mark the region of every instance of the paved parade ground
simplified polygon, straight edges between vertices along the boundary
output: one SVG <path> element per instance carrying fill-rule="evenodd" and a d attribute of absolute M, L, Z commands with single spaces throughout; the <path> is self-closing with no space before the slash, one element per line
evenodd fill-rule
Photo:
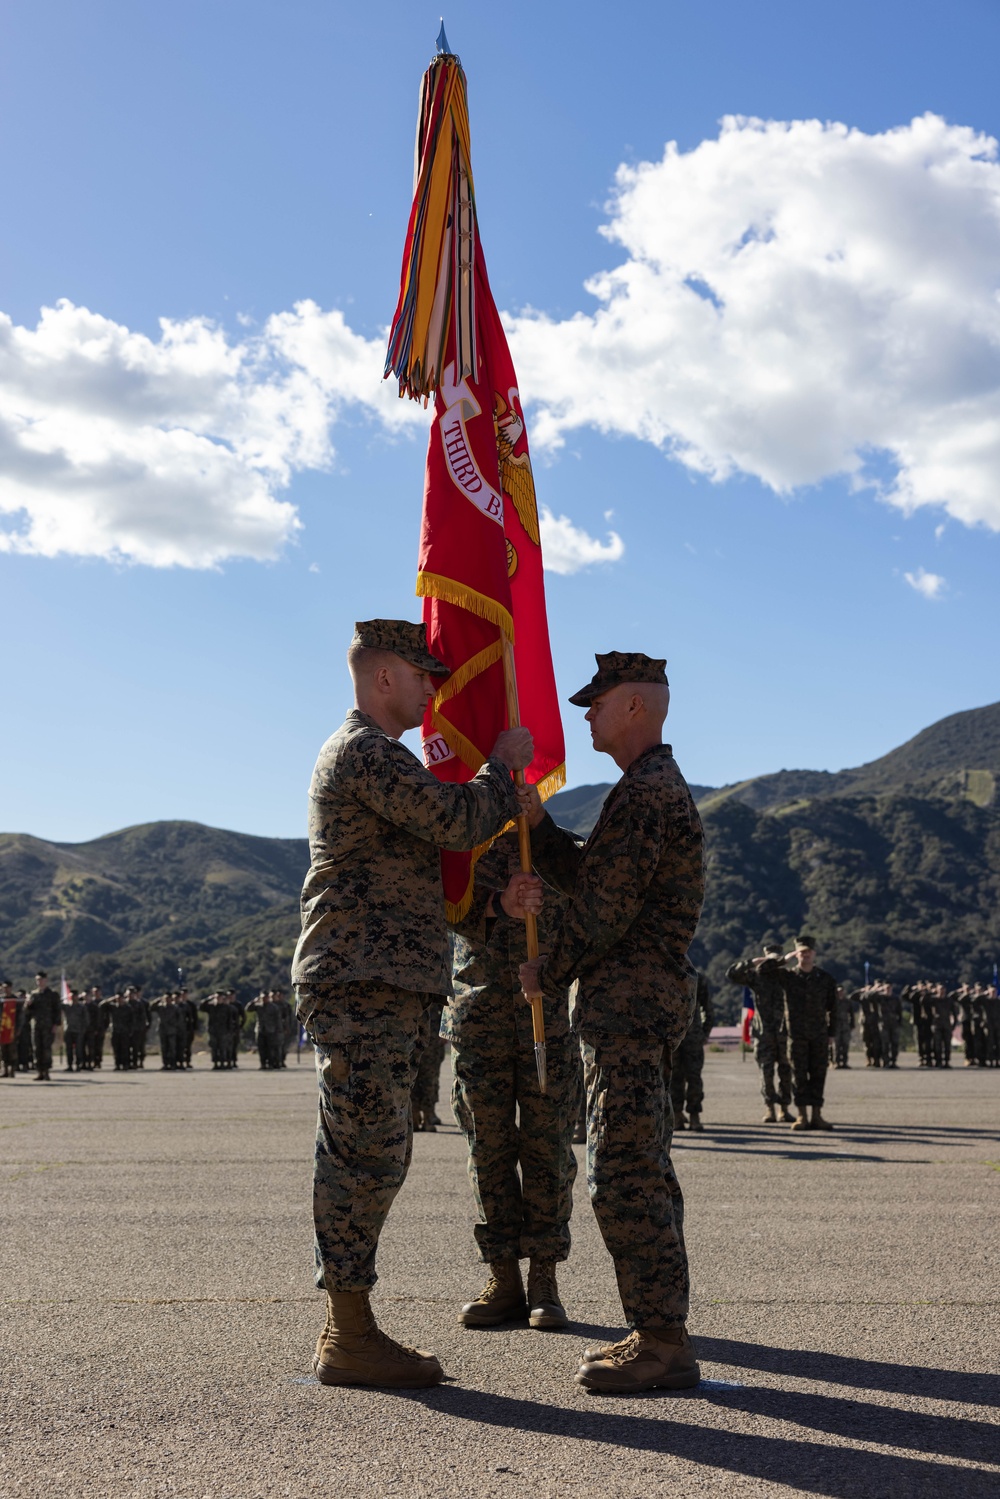
<path fill-rule="evenodd" d="M 846 1499 L 984 1499 L 1000 1495 L 1000 1072 L 920 1072 L 909 1054 L 898 1072 L 831 1072 L 826 1112 L 839 1128 L 825 1138 L 761 1124 L 756 1068 L 733 1052 L 707 1054 L 706 1134 L 681 1138 L 674 1153 L 686 1199 L 693 1291 L 691 1324 L 705 1377 L 699 1390 L 620 1399 L 589 1396 L 571 1383 L 580 1351 L 621 1324 L 612 1271 L 579 1179 L 572 1255 L 560 1278 L 572 1325 L 567 1333 L 466 1330 L 455 1323 L 458 1306 L 480 1289 L 462 1141 L 445 1106 L 441 1133 L 416 1136 L 413 1167 L 383 1235 L 376 1309 L 388 1331 L 439 1354 L 451 1382 L 430 1391 L 397 1393 L 323 1389 L 311 1378 L 310 1357 L 324 1308 L 311 1283 L 310 1163 L 315 1094 L 309 1055 L 279 1072 L 213 1073 L 202 1055 L 191 1073 L 100 1073 L 0 1084 L 4 1380 L 0 1411 L 0 1491 L 5 1497 L 253 1499 L 257 1496 L 458 1496 L 462 1499 L 814 1494 Z"/>

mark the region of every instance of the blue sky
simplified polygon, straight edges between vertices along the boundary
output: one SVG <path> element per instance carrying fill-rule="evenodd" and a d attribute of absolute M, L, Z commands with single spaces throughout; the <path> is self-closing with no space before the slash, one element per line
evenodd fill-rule
<path fill-rule="evenodd" d="M 542 505 L 571 524 L 566 571 L 547 575 L 553 654 L 563 697 L 591 675 L 594 650 L 639 649 L 668 656 L 674 692 L 670 736 L 689 780 L 713 785 L 784 767 L 839 768 L 878 756 L 940 716 L 996 699 L 1000 494 L 1000 167 L 976 136 L 1000 133 L 995 75 L 1000 12 L 989 0 L 894 4 L 522 5 L 449 5 L 445 24 L 468 73 L 480 223 L 495 296 L 510 317 Z M 410 191 L 417 86 L 437 31 L 439 10 L 410 4 L 34 3 L 0 21 L 0 119 L 6 202 L 0 237 L 0 419 L 0 596 L 3 600 L 0 828 L 77 841 L 132 823 L 176 816 L 263 834 L 301 835 L 311 762 L 349 701 L 344 652 L 355 618 L 420 614 L 413 592 L 423 461 L 423 431 L 367 373 L 393 309 Z M 565 707 L 570 784 L 614 778 L 570 706 Z M 719 123 L 726 115 L 784 123 L 772 130 Z M 753 258 L 732 249 L 745 220 Z"/>

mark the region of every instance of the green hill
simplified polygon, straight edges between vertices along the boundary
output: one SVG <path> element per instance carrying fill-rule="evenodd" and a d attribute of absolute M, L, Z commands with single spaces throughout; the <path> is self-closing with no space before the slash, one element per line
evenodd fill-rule
<path fill-rule="evenodd" d="M 866 959 L 877 976 L 987 979 L 1000 949 L 1000 703 L 945 718 L 875 762 L 842 772 L 783 771 L 722 788 L 692 786 L 706 827 L 708 864 L 707 900 L 692 956 L 708 972 L 730 1019 L 738 1006 L 739 993 L 723 982 L 727 965 L 769 937 L 784 941 L 806 926 L 819 940 L 822 962 L 844 981 L 859 982 Z M 181 821 L 136 826 L 84 844 L 53 843 L 18 834 L 0 835 L 0 968 L 19 986 L 27 984 L 38 964 L 80 983 L 174 985 L 181 967 L 191 988 L 236 987 L 245 998 L 257 986 L 285 985 L 298 927 L 298 896 L 309 855 L 306 840 L 260 838 Z M 557 821 L 587 834 L 598 816 L 610 784 L 596 784 L 557 794 L 548 804 Z"/>
<path fill-rule="evenodd" d="M 23 835 L 0 835 L 0 962 L 13 982 L 25 983 L 39 963 L 54 972 L 65 966 L 75 981 L 114 987 L 122 983 L 175 985 L 179 966 L 193 985 L 236 985 L 246 988 L 288 982 L 288 965 L 298 925 L 297 901 L 308 859 L 307 841 L 260 838 L 184 822 L 162 822 L 133 827 L 84 844 L 56 844 Z"/>

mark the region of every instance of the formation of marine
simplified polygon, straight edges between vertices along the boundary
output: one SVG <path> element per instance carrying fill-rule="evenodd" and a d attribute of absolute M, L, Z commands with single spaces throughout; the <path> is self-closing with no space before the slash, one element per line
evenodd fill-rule
<path fill-rule="evenodd" d="M 848 992 L 815 964 L 815 940 L 803 935 L 787 955 L 774 945 L 765 946 L 763 956 L 734 963 L 728 968 L 727 979 L 750 990 L 753 996 L 752 1038 L 766 1109 L 763 1122 L 786 1121 L 796 1127 L 828 1127 L 822 1119 L 815 1125 L 817 1103 L 822 1104 L 823 1081 L 828 1064 L 839 1070 L 848 1069 L 852 1037 L 859 1027 L 868 1068 L 897 1069 L 905 1012 L 909 1010 L 921 1068 L 951 1068 L 955 1029 L 960 1025 L 965 1067 L 1000 1067 L 1000 997 L 993 985 L 964 983 L 952 991 L 939 982 L 923 981 L 897 988 L 887 981 L 873 982 Z M 813 990 L 808 1023 L 797 993 L 805 1000 Z M 818 978 L 800 977 L 804 961 Z M 791 1110 L 792 1094 L 801 1113 L 798 1120 Z M 806 1105 L 811 1103 L 814 1115 L 802 1122 Z M 804 1046 L 803 1026 L 811 1038 L 809 1052 Z"/>
<path fill-rule="evenodd" d="M 244 1007 L 233 990 L 214 992 L 198 1003 L 186 989 L 170 990 L 149 1001 L 135 985 L 105 997 L 97 985 L 85 991 L 69 987 L 65 997 L 50 985 L 46 974 L 39 971 L 33 991 L 15 991 L 9 982 L 0 981 L 0 1059 L 4 1079 L 34 1072 L 36 1081 L 50 1081 L 57 1038 L 61 1038 L 65 1072 L 86 1072 L 102 1069 L 108 1036 L 114 1071 L 144 1070 L 150 1045 L 158 1046 L 160 1070 L 183 1071 L 192 1069 L 194 1038 L 206 1031 L 213 1070 L 236 1069 L 241 1042 L 256 1046 L 260 1069 L 284 1069 L 290 1046 L 299 1033 L 294 1011 L 282 990 L 262 991 Z"/>
<path fill-rule="evenodd" d="M 837 1066 L 847 1066 L 847 1052 L 851 1034 L 856 1028 L 860 1016 L 861 1037 L 868 1068 L 897 1068 L 904 1012 L 909 1011 L 921 1068 L 951 1068 L 954 1034 L 960 1024 L 965 1067 L 1000 1067 L 1000 998 L 992 985 L 965 983 L 950 991 L 943 983 L 925 980 L 898 988 L 885 981 L 869 984 L 848 993 L 839 990 L 837 1029 Z"/>

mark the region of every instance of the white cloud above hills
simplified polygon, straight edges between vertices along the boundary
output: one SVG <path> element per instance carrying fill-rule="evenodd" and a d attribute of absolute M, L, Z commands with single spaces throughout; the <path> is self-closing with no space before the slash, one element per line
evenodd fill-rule
<path fill-rule="evenodd" d="M 661 161 L 620 168 L 605 235 L 627 252 L 622 264 L 587 283 L 599 308 L 558 322 L 532 311 L 514 320 L 510 333 L 525 396 L 534 400 L 534 445 L 557 448 L 572 430 L 586 426 L 655 443 L 692 469 L 718 480 L 747 473 L 783 494 L 840 474 L 874 487 L 905 511 L 934 504 L 962 522 L 1000 530 L 1000 168 L 995 140 L 927 114 L 908 125 L 874 136 L 836 124 L 726 118 L 718 136 L 683 154 L 669 144 Z M 896 470 L 890 483 L 875 477 L 870 460 L 877 454 Z"/>
<path fill-rule="evenodd" d="M 1000 168 L 995 141 L 930 115 L 874 136 L 835 124 L 726 119 L 717 138 L 684 153 L 669 145 L 661 161 L 621 168 L 605 234 L 625 251 L 621 265 L 587 283 L 598 305 L 561 322 L 530 310 L 507 320 L 535 451 L 557 452 L 572 431 L 587 427 L 652 443 L 690 468 L 717 480 L 746 473 L 783 494 L 840 474 L 907 511 L 930 504 L 965 524 L 1000 530 Z M 66 301 L 44 311 L 35 329 L 0 319 L 0 550 L 121 559 L 156 566 L 211 567 L 231 557 L 274 558 L 302 524 L 286 489 L 297 470 L 331 468 L 338 420 L 366 418 L 388 433 L 425 428 L 427 416 L 382 380 L 383 342 L 354 333 L 342 314 L 305 301 L 234 338 L 204 319 L 164 323 L 156 340 Z M 602 542 L 542 508 L 549 570 L 567 572 L 621 557 L 624 543 L 614 531 Z"/>

